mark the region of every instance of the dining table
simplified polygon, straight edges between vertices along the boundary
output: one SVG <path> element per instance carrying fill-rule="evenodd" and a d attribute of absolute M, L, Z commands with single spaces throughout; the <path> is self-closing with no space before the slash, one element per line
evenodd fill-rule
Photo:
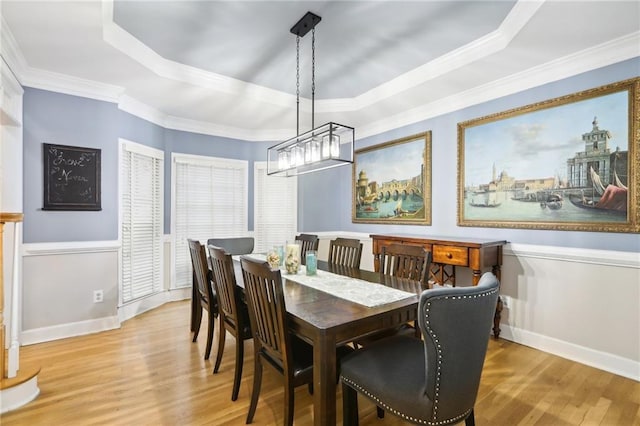
<path fill-rule="evenodd" d="M 346 344 L 368 334 L 387 329 L 415 320 L 417 313 L 419 295 L 425 288 L 421 282 L 380 275 L 380 273 L 359 269 L 348 268 L 319 260 L 317 276 L 306 277 L 304 269 L 297 274 L 289 275 L 282 269 L 283 287 L 290 331 L 313 346 L 313 397 L 314 425 L 336 425 L 336 377 L 337 373 L 336 346 Z M 234 266 L 237 284 L 242 290 L 244 285 L 239 258 L 234 256 Z M 340 281 L 345 291 L 334 291 Z M 337 278 L 346 276 L 346 281 Z M 390 301 L 386 302 L 385 297 L 390 297 Z"/>

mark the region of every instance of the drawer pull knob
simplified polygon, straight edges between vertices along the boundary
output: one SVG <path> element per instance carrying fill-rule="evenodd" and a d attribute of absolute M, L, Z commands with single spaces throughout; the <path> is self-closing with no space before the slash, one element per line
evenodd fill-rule
<path fill-rule="evenodd" d="M 450 253 L 447 253 L 446 256 L 449 260 L 450 259 L 454 256 Z"/>

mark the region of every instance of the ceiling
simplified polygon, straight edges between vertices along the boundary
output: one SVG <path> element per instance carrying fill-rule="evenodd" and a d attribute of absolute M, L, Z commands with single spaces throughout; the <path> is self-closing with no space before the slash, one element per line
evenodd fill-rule
<path fill-rule="evenodd" d="M 308 10 L 322 17 L 315 30 L 315 124 L 332 121 L 356 127 L 356 137 L 363 137 L 640 55 L 640 1 L 523 1 L 509 0 L 487 1 L 135 1 L 44 1 L 2 0 L 2 54 L 24 85 L 116 102 L 120 108 L 167 127 L 248 140 L 283 140 L 295 135 L 296 97 L 296 37 L 288 31 Z M 301 131 L 309 129 L 311 116 L 311 32 L 300 40 Z"/>

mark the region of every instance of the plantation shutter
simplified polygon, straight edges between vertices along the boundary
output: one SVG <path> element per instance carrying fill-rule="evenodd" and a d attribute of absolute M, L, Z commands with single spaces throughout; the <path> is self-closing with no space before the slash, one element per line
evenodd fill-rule
<path fill-rule="evenodd" d="M 121 238 L 122 242 L 121 259 L 121 303 L 126 303 L 162 291 L 162 246 L 163 224 L 163 152 L 134 143 L 121 141 Z"/>
<path fill-rule="evenodd" d="M 195 239 L 205 243 L 210 238 L 218 238 L 246 236 L 248 231 L 247 219 L 248 211 L 248 161 L 188 155 L 174 154 L 173 159 L 174 192 L 173 201 L 173 220 L 175 243 L 174 247 L 175 287 L 189 287 L 192 282 L 192 268 L 187 239 Z"/>
<path fill-rule="evenodd" d="M 267 162 L 256 162 L 254 168 L 254 225 L 255 247 L 254 252 L 266 252 L 275 245 L 284 245 L 287 240 L 293 240 L 297 231 L 297 177 L 276 177 L 267 175 Z"/>

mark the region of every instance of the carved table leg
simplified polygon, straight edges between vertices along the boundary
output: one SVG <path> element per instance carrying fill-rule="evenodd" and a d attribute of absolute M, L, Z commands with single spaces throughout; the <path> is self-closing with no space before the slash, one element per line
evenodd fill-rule
<path fill-rule="evenodd" d="M 496 309 L 494 316 L 494 324 L 493 331 L 495 339 L 498 339 L 501 331 L 499 326 L 501 319 L 501 313 L 503 309 L 503 303 L 499 295 L 498 298 Z M 501 281 L 501 268 L 500 264 L 498 264 L 493 266 L 492 271 L 495 276 Z M 500 250 L 501 253 L 501 247 Z"/>
<path fill-rule="evenodd" d="M 494 316 L 494 324 L 493 328 L 494 338 L 498 340 L 501 331 L 499 326 L 500 324 L 501 318 L 501 314 L 503 307 L 503 303 L 500 297 L 498 297 L 497 304 Z"/>

